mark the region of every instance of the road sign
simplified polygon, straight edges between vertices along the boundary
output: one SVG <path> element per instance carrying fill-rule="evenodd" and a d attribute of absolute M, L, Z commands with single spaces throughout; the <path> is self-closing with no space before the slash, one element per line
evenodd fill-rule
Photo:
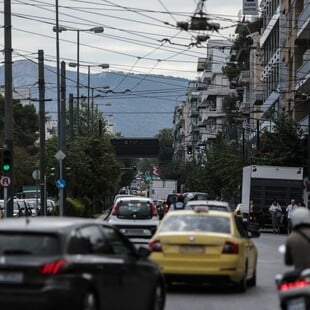
<path fill-rule="evenodd" d="M 40 170 L 37 169 L 33 171 L 32 174 L 33 179 L 37 181 L 40 180 Z"/>
<path fill-rule="evenodd" d="M 66 181 L 63 179 L 58 179 L 56 182 L 56 187 L 59 189 L 64 189 L 66 186 Z"/>
<path fill-rule="evenodd" d="M 11 178 L 7 176 L 1 176 L 0 181 L 0 185 L 5 188 L 10 186 L 11 182 Z"/>
<path fill-rule="evenodd" d="M 66 157 L 65 153 L 64 153 L 60 150 L 56 153 L 55 157 L 56 159 L 61 161 L 62 160 Z"/>

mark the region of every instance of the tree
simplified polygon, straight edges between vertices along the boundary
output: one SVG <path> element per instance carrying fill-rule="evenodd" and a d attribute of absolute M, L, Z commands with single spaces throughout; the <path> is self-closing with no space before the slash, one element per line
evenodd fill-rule
<path fill-rule="evenodd" d="M 305 166 L 306 151 L 303 140 L 304 140 L 304 135 L 303 131 L 295 121 L 281 113 L 278 118 L 273 120 L 274 124 L 271 132 L 264 132 L 261 138 L 261 149 L 257 155 L 251 160 L 256 164 L 265 164 L 283 166 Z"/>
<path fill-rule="evenodd" d="M 19 100 L 13 100 L 13 135 L 14 155 L 14 159 L 13 163 L 14 167 L 14 174 L 13 178 L 15 191 L 19 191 L 24 184 L 30 185 L 35 183 L 32 177 L 32 173 L 38 166 L 38 155 L 39 149 L 36 143 L 39 136 L 39 117 L 33 104 L 29 104 L 25 105 L 21 104 Z M 0 95 L 0 141 L 3 146 L 4 143 L 3 139 L 4 135 L 4 97 Z"/>
<path fill-rule="evenodd" d="M 240 188 L 242 173 L 242 166 L 243 168 L 242 158 L 240 150 L 240 146 L 236 143 L 230 143 L 230 141 L 224 139 L 220 136 L 218 136 L 212 151 L 207 153 L 205 173 L 206 183 L 210 197 L 222 196 L 225 200 L 229 200 L 232 198 L 239 198 L 240 194 Z"/>

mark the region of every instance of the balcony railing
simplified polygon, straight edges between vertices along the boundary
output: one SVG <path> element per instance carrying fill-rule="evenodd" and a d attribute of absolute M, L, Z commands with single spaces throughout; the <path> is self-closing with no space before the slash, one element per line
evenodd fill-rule
<path fill-rule="evenodd" d="M 247 83 L 250 82 L 250 71 L 248 70 L 242 70 L 239 77 L 239 82 Z"/>
<path fill-rule="evenodd" d="M 310 15 L 310 2 L 308 2 L 308 3 L 305 7 L 301 13 L 298 18 L 298 28 L 299 30 L 297 34 L 298 39 L 309 39 L 310 23 L 309 17 Z"/>

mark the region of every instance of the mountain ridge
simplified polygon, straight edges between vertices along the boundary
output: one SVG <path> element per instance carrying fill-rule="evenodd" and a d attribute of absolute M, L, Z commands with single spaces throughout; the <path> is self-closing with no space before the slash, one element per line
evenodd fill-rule
<path fill-rule="evenodd" d="M 173 128 L 173 114 L 177 101 L 185 100 L 185 95 L 189 80 L 170 76 L 146 74 L 126 73 L 119 71 L 102 71 L 101 73 L 90 73 L 90 96 L 94 94 L 94 106 L 98 108 L 103 114 L 107 118 L 116 126 L 116 131 L 125 137 L 154 137 L 162 128 Z M 12 71 L 13 79 L 13 88 L 24 93 L 22 97 L 27 98 L 27 90 L 29 90 L 29 96 L 35 103 L 35 98 L 38 98 L 38 64 L 29 60 L 18 60 L 13 63 Z M 57 91 L 56 68 L 45 64 L 44 69 L 45 91 L 46 104 L 45 109 L 47 113 L 53 119 L 57 119 Z M 76 97 L 76 71 L 71 71 L 66 69 L 66 97 L 67 103 L 70 92 Z M 80 97 L 88 97 L 88 74 L 80 71 Z M 4 66 L 0 66 L 0 83 L 4 85 Z"/>

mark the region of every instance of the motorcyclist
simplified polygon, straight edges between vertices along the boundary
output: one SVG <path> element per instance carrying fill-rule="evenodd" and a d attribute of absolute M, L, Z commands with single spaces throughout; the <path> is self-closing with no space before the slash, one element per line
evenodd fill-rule
<path fill-rule="evenodd" d="M 310 268 L 310 210 L 305 207 L 299 207 L 293 211 L 291 219 L 292 227 L 292 233 L 288 237 L 286 241 L 285 260 L 285 264 L 288 265 L 294 266 L 295 270 L 302 270 L 306 268 Z"/>

